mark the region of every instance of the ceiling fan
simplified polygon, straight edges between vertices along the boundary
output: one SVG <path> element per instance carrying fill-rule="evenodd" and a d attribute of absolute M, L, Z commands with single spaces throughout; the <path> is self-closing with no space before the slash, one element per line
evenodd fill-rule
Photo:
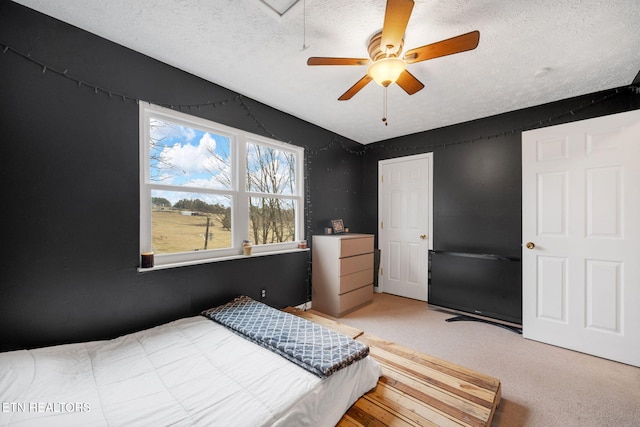
<path fill-rule="evenodd" d="M 368 65 L 367 74 L 337 99 L 342 101 L 350 99 L 372 80 L 385 87 L 396 82 L 407 94 L 411 95 L 421 90 L 425 86 L 405 68 L 410 64 L 453 54 L 475 49 L 479 42 L 480 32 L 475 31 L 427 45 L 409 50 L 401 57 L 404 41 L 404 35 L 414 4 L 414 0 L 387 0 L 383 26 L 382 30 L 371 37 L 368 47 L 370 59 L 362 58 L 309 57 L 306 64 L 310 66 L 323 65 Z"/>

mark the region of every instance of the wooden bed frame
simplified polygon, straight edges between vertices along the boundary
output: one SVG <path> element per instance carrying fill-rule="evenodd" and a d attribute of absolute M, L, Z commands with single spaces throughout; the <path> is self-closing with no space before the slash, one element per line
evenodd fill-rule
<path fill-rule="evenodd" d="M 490 426 L 501 397 L 501 383 L 497 379 L 367 334 L 363 331 L 332 320 L 313 310 L 304 311 L 293 307 L 289 307 L 283 310 L 342 333 L 366 344 L 370 347 L 370 354 L 381 365 L 383 374 L 375 388 L 364 395 L 351 407 L 338 423 L 340 427 L 368 426 Z"/>

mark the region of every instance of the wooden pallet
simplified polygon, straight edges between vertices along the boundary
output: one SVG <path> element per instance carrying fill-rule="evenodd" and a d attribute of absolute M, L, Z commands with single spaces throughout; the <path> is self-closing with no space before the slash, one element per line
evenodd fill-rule
<path fill-rule="evenodd" d="M 289 306 L 286 311 L 340 332 L 366 344 L 370 347 L 370 355 L 381 365 L 383 374 L 375 388 L 364 395 L 348 410 L 338 424 L 339 427 L 371 426 L 490 426 L 492 419 L 501 397 L 501 384 L 497 379 L 367 334 L 362 331 L 327 318 L 312 310 L 304 311 Z"/>

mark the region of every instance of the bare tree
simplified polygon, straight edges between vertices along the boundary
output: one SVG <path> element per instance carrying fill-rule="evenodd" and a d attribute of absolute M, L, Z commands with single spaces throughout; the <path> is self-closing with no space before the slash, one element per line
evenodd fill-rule
<path fill-rule="evenodd" d="M 248 198 L 250 217 L 249 215 L 251 237 L 255 243 L 261 244 L 291 241 L 295 238 L 295 207 L 288 195 L 294 194 L 296 178 L 295 171 L 295 154 L 251 142 L 248 146 L 246 162 L 246 191 L 264 194 L 264 196 Z M 187 173 L 175 165 L 169 153 L 171 147 L 165 140 L 165 135 L 174 134 L 179 125 L 154 118 L 150 123 L 151 133 L 150 143 L 151 169 L 151 180 L 158 182 L 171 180 L 176 177 Z M 213 180 L 224 189 L 233 189 L 230 148 L 230 143 L 206 146 L 206 155 L 205 168 Z M 230 227 L 230 212 L 221 218 L 224 227 Z"/>
<path fill-rule="evenodd" d="M 172 163 L 172 159 L 167 155 L 165 150 L 168 146 L 165 142 L 166 136 L 159 138 L 155 135 L 165 135 L 173 133 L 169 129 L 173 129 L 175 125 L 154 118 L 150 122 L 150 153 L 150 180 L 158 182 L 172 179 L 183 172 Z"/>
<path fill-rule="evenodd" d="M 289 241 L 295 239 L 295 225 L 293 209 L 290 199 L 282 198 L 282 194 L 293 194 L 295 183 L 295 155 L 257 144 L 253 144 L 248 153 L 247 182 L 248 190 L 268 194 L 273 194 L 273 197 L 250 198 L 250 220 L 254 241 L 258 243 L 271 243 Z"/>

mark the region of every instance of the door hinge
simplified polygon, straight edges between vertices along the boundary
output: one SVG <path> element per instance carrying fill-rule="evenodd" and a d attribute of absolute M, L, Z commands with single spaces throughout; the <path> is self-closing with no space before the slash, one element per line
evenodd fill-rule
<path fill-rule="evenodd" d="M 384 175 L 381 175 L 381 182 L 384 183 Z"/>
<path fill-rule="evenodd" d="M 380 276 L 384 275 L 383 274 L 383 269 L 381 266 L 380 271 Z"/>
<path fill-rule="evenodd" d="M 384 229 L 384 225 L 383 221 L 381 221 L 380 226 L 381 229 Z"/>

